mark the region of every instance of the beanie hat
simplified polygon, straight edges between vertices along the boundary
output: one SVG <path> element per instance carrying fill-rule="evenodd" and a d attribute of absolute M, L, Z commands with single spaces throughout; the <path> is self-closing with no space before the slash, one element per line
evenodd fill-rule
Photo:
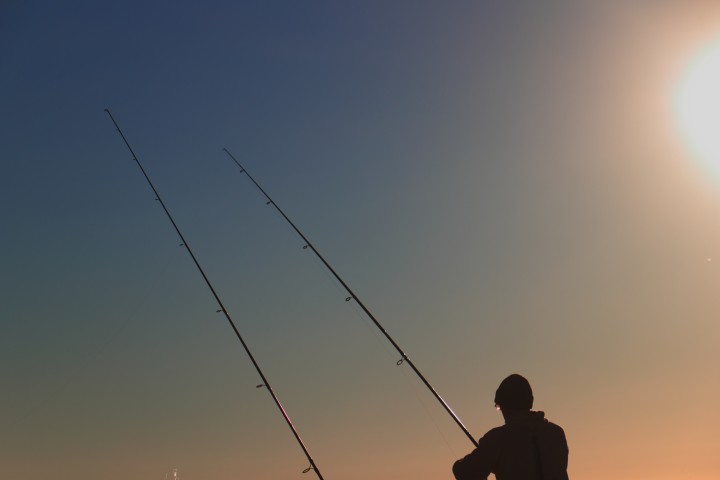
<path fill-rule="evenodd" d="M 527 379 L 517 374 L 512 374 L 502 381 L 496 392 L 495 399 L 495 404 L 506 410 L 529 410 L 532 408 L 533 400 L 532 390 Z"/>

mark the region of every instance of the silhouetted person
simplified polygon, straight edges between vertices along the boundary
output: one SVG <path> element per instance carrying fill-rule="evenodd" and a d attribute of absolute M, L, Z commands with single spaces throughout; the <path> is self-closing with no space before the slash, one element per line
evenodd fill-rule
<path fill-rule="evenodd" d="M 515 373 L 502 381 L 496 392 L 495 404 L 501 411 L 505 420 L 505 425 L 489 430 L 478 442 L 478 448 L 452 466 L 456 480 L 486 480 L 489 474 L 493 473 L 497 480 L 567 480 L 568 448 L 564 432 L 562 428 L 546 420 L 543 412 L 532 411 L 533 395 L 529 382 L 523 377 Z"/>

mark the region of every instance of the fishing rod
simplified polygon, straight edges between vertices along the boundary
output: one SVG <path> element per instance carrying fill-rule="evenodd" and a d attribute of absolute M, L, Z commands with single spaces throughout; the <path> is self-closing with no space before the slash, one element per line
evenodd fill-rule
<path fill-rule="evenodd" d="M 320 480 L 324 480 L 319 470 L 299 434 L 263 372 L 240 333 L 230 315 L 184 237 L 152 182 L 114 118 L 109 109 L 104 109 L 112 121 L 146 180 L 155 195 L 155 198 L 159 203 L 173 226 L 181 241 L 180 246 L 184 247 L 190 256 L 220 308 L 216 313 L 222 312 L 230 325 L 263 382 L 257 388 L 265 387 L 271 396 L 311 465 L 302 472 L 305 473 L 313 470 Z"/>
<path fill-rule="evenodd" d="M 401 356 L 397 363 L 398 366 L 406 362 L 423 383 L 430 391 L 476 448 L 478 443 L 448 404 L 438 393 L 410 359 L 360 299 L 350 288 L 348 285 L 308 239 L 250 174 L 229 151 L 226 147 L 222 149 L 235 163 L 240 168 L 240 173 L 244 173 L 264 196 L 266 199 L 266 205 L 272 205 L 277 211 L 302 239 L 305 243 L 303 247 L 305 249 L 309 248 L 324 265 L 345 290 L 349 296 L 345 299 L 346 301 L 355 300 L 362 310 L 372 321 Z"/>

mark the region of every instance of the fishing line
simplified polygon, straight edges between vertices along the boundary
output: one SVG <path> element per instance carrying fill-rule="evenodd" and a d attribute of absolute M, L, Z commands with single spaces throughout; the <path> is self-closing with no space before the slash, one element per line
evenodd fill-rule
<path fill-rule="evenodd" d="M 256 388 L 266 388 L 281 413 L 299 445 L 310 463 L 309 467 L 305 469 L 303 473 L 313 470 L 320 480 L 324 480 L 313 459 L 280 401 L 240 333 L 230 315 L 191 249 L 189 245 L 149 177 L 108 108 L 104 109 L 110 118 L 147 182 L 166 215 L 172 224 L 181 242 L 180 246 L 185 248 L 215 299 L 219 308 L 216 313 L 223 313 L 260 377 L 263 382 Z"/>
<path fill-rule="evenodd" d="M 465 434 L 475 447 L 479 446 L 477 442 L 459 418 L 446 402 L 437 392 L 406 354 L 365 305 L 351 289 L 347 284 L 307 238 L 250 174 L 226 148 L 222 149 L 234 162 L 240 168 L 240 173 L 244 173 L 262 194 L 266 199 L 266 205 L 272 205 L 275 209 L 302 239 L 304 242 L 303 248 L 311 250 L 327 269 L 342 286 L 347 294 L 345 301 L 354 301 L 370 319 L 400 355 L 400 359 L 396 362 L 398 366 L 407 363 L 422 382 Z"/>

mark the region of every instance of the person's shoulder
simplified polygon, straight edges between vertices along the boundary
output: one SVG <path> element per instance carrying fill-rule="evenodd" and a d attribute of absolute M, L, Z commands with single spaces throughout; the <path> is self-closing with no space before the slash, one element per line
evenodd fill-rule
<path fill-rule="evenodd" d="M 561 426 L 553 422 L 547 421 L 544 428 L 546 438 L 552 438 L 557 439 L 558 442 L 566 442 L 566 438 L 564 430 Z"/>
<path fill-rule="evenodd" d="M 541 411 L 531 412 L 534 416 L 535 421 L 540 423 L 547 429 L 559 431 L 563 431 L 562 427 L 557 424 L 552 422 L 545 417 L 545 412 Z"/>
<path fill-rule="evenodd" d="M 564 433 L 564 432 L 563 428 L 559 425 L 555 423 L 548 421 L 547 420 L 546 427 L 547 428 L 553 430 L 560 433 Z"/>

